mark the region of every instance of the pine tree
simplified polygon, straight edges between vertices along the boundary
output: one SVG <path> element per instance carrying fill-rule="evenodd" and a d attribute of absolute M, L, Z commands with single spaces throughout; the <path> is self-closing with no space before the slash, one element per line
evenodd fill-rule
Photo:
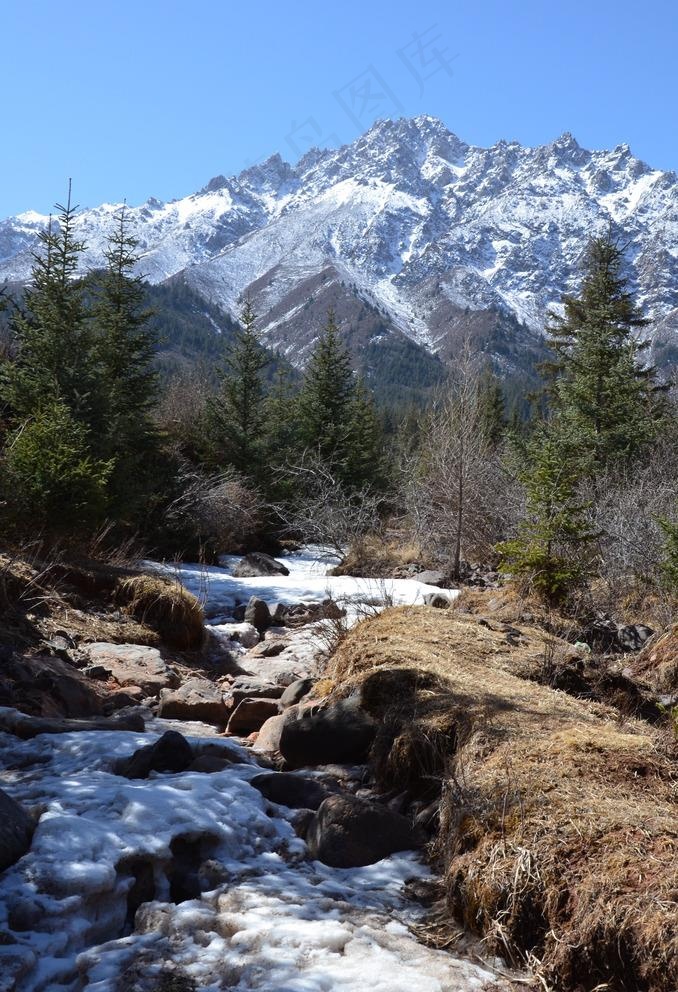
<path fill-rule="evenodd" d="M 158 377 L 154 365 L 156 338 L 148 323 L 151 314 L 144 306 L 145 293 L 142 279 L 132 273 L 138 259 L 138 241 L 129 233 L 125 206 L 119 212 L 105 252 L 107 267 L 98 280 L 92 314 L 96 333 L 95 347 L 100 379 L 96 396 L 97 402 L 95 431 L 98 450 L 104 458 L 116 462 L 110 484 L 112 504 L 121 510 L 143 501 L 154 482 L 149 477 L 160 445 L 151 414 L 158 397 Z"/>
<path fill-rule="evenodd" d="M 211 459 L 217 465 L 228 464 L 255 481 L 261 480 L 266 468 L 266 442 L 265 438 L 266 418 L 263 371 L 270 362 L 270 357 L 263 347 L 255 328 L 256 316 L 248 298 L 241 314 L 242 329 L 236 333 L 234 342 L 227 354 L 219 392 L 210 403 L 208 413 Z"/>
<path fill-rule="evenodd" d="M 593 473 L 604 467 L 626 462 L 639 454 L 656 433 L 661 411 L 654 382 L 655 370 L 642 367 L 640 358 L 647 345 L 637 341 L 634 332 L 647 324 L 638 310 L 622 274 L 623 250 L 616 241 L 608 236 L 593 238 L 588 249 L 585 275 L 579 297 L 567 296 L 563 297 L 564 317 L 553 317 L 550 346 L 555 357 L 543 367 L 552 380 L 549 391 L 554 411 L 568 422 L 570 434 L 578 436 L 582 450 L 591 453 Z"/>
<path fill-rule="evenodd" d="M 346 466 L 346 480 L 350 488 L 358 490 L 366 486 L 382 488 L 385 481 L 385 461 L 383 451 L 383 430 L 374 402 L 363 380 L 359 378 L 355 383 L 350 406 L 349 437 Z"/>
<path fill-rule="evenodd" d="M 488 368 L 481 377 L 478 385 L 480 413 L 483 424 L 483 432 L 486 438 L 493 444 L 498 444 L 504 434 L 506 428 L 505 409 L 505 399 L 502 386 L 498 377 Z"/>
<path fill-rule="evenodd" d="M 663 570 L 664 575 L 669 588 L 678 593 L 678 519 L 672 521 L 668 520 L 660 520 L 659 522 L 665 536 Z"/>
<path fill-rule="evenodd" d="M 73 418 L 89 428 L 93 418 L 94 393 L 97 373 L 92 348 L 92 332 L 82 284 L 76 278 L 79 261 L 85 245 L 75 237 L 76 207 L 71 204 L 70 183 L 66 206 L 56 205 L 59 212 L 58 224 L 50 223 L 48 229 L 39 234 L 40 249 L 34 253 L 31 280 L 22 308 L 15 310 L 10 324 L 18 352 L 16 361 L 4 364 L 0 386 L 0 395 L 15 422 L 20 422 L 47 405 L 57 402 L 65 404 Z"/>
<path fill-rule="evenodd" d="M 329 309 L 326 324 L 318 340 L 306 370 L 299 398 L 300 441 L 303 446 L 314 451 L 343 476 L 347 473 L 347 462 L 350 444 L 351 408 L 355 386 L 348 351 L 341 340 L 333 311 Z"/>
<path fill-rule="evenodd" d="M 586 508 L 577 496 L 578 483 L 587 471 L 576 439 L 568 435 L 558 423 L 541 423 L 526 443 L 522 454 L 524 461 L 519 476 L 525 487 L 527 499 L 526 514 L 520 525 L 518 537 L 497 546 L 502 558 L 502 570 L 527 580 L 532 588 L 546 599 L 556 602 L 563 600 L 586 576 L 589 569 L 592 543 L 596 536 L 587 528 Z"/>

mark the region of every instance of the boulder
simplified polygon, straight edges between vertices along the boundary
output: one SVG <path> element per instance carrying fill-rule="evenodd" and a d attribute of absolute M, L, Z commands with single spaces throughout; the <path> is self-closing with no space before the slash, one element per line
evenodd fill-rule
<path fill-rule="evenodd" d="M 252 698 L 248 697 L 239 702 L 229 719 L 227 727 L 228 733 L 244 736 L 254 731 L 258 731 L 268 718 L 278 713 L 277 700 L 268 698 Z"/>
<path fill-rule="evenodd" d="M 177 773 L 186 770 L 192 762 L 194 758 L 193 752 L 187 740 L 179 733 L 175 731 L 167 731 L 157 740 L 153 744 L 147 745 L 136 751 L 129 757 L 116 761 L 113 769 L 115 774 L 131 779 L 138 778 L 147 778 L 152 771 Z"/>
<path fill-rule="evenodd" d="M 296 705 L 299 701 L 310 693 L 315 683 L 312 678 L 303 678 L 295 681 L 285 689 L 280 698 L 278 704 L 279 711 L 282 712 L 291 706 Z"/>
<path fill-rule="evenodd" d="M 221 640 L 230 640 L 235 641 L 247 649 L 255 647 L 259 642 L 260 636 L 257 630 L 251 623 L 239 622 L 237 623 L 226 623 L 213 626 L 210 631 Z"/>
<path fill-rule="evenodd" d="M 248 654 L 248 658 L 277 658 L 289 645 L 287 641 L 277 637 L 275 640 L 267 639 L 256 645 Z"/>
<path fill-rule="evenodd" d="M 109 718 L 76 719 L 37 717 L 30 716 L 8 707 L 0 707 L 0 731 L 6 732 L 25 740 L 30 739 L 41 734 L 58 734 L 93 730 L 102 731 L 122 731 L 144 732 L 146 723 L 140 714 L 115 715 Z"/>
<path fill-rule="evenodd" d="M 227 723 L 230 713 L 230 709 L 224 700 L 223 691 L 215 684 L 205 679 L 192 678 L 175 690 L 165 689 L 161 691 L 158 715 L 166 719 L 193 720 L 222 726 Z"/>
<path fill-rule="evenodd" d="M 621 650 L 625 652 L 636 652 L 641 650 L 645 644 L 653 635 L 656 632 L 648 626 L 641 624 L 631 624 L 618 627 L 617 638 Z"/>
<path fill-rule="evenodd" d="M 128 644 L 115 644 L 104 642 L 97 642 L 88 645 L 83 649 L 91 665 L 107 671 L 119 686 L 139 686 L 147 695 L 156 696 L 163 689 L 177 686 L 179 682 L 178 676 L 167 664 L 158 649 L 144 645 Z"/>
<path fill-rule="evenodd" d="M 22 656 L 9 650 L 0 667 L 0 705 L 18 706 L 23 710 L 42 716 L 88 717 L 101 715 L 106 691 L 92 685 L 86 675 L 59 657 L 44 655 Z"/>
<path fill-rule="evenodd" d="M 285 720 L 280 741 L 280 751 L 289 767 L 296 768 L 312 765 L 336 764 L 355 764 L 363 762 L 367 757 L 376 733 L 376 723 L 360 706 L 358 698 L 349 698 L 316 710 L 309 709 L 292 719 Z"/>
<path fill-rule="evenodd" d="M 255 741 L 252 746 L 252 750 L 259 753 L 276 752 L 280 750 L 280 741 L 283 727 L 287 717 L 287 714 L 269 717 L 261 727 Z"/>
<path fill-rule="evenodd" d="M 433 586 L 444 586 L 446 583 L 446 578 L 445 573 L 435 570 L 427 570 L 417 573 L 413 576 L 416 580 L 422 583 Z"/>
<path fill-rule="evenodd" d="M 422 840 L 405 817 L 377 804 L 349 795 L 333 795 L 324 800 L 306 830 L 306 841 L 311 858 L 335 868 L 359 867 L 375 863 L 399 851 L 421 847 Z"/>
<path fill-rule="evenodd" d="M 443 592 L 428 592 L 424 594 L 424 604 L 427 606 L 432 606 L 438 610 L 448 610 L 451 602 L 452 602 L 452 597 Z"/>
<path fill-rule="evenodd" d="M 268 555 L 260 552 L 255 552 L 249 554 L 242 558 L 233 571 L 233 575 L 238 578 L 253 577 L 261 577 L 279 575 L 285 576 L 289 575 L 289 570 L 280 562 Z"/>
<path fill-rule="evenodd" d="M 3 871 L 21 858 L 29 849 L 34 828 L 33 820 L 20 804 L 2 790 L 0 790 L 0 871 Z"/>
<path fill-rule="evenodd" d="M 236 702 L 240 702 L 245 698 L 263 698 L 276 699 L 282 696 L 285 689 L 284 685 L 280 685 L 265 681 L 256 676 L 239 676 L 233 680 L 229 687 L 229 691 Z"/>
<path fill-rule="evenodd" d="M 258 775 L 251 779 L 250 784 L 259 791 L 269 801 L 295 809 L 306 809 L 317 810 L 323 801 L 331 795 L 325 787 L 313 779 L 291 773 L 275 772 Z"/>
<path fill-rule="evenodd" d="M 233 764 L 233 760 L 227 756 L 219 756 L 215 754 L 202 754 L 195 758 L 187 768 L 186 771 L 190 772 L 209 773 L 221 772 L 226 768 Z"/>
<path fill-rule="evenodd" d="M 273 623 L 267 602 L 254 596 L 250 598 L 246 608 L 244 618 L 244 622 L 252 624 L 260 634 L 264 632 Z"/>

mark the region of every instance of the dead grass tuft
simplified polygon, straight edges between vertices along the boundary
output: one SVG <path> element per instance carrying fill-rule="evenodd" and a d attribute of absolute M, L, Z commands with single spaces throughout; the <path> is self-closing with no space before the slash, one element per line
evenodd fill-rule
<path fill-rule="evenodd" d="M 345 689 L 364 685 L 367 701 L 376 697 L 385 727 L 394 713 L 384 702 L 396 686 L 402 698 L 392 700 L 404 714 L 395 734 L 382 729 L 382 750 L 375 755 L 380 772 L 397 788 L 437 775 L 444 779 L 437 850 L 443 869 L 451 932 L 457 922 L 482 935 L 489 949 L 515 962 L 528 963 L 546 987 L 558 990 L 593 990 L 597 985 L 613 992 L 675 992 L 678 954 L 678 828 L 676 824 L 675 761 L 659 731 L 637 720 L 624 721 L 610 707 L 581 701 L 519 676 L 522 669 L 544 646 L 524 628 L 507 654 L 506 635 L 454 611 L 409 608 L 390 610 L 358 626 L 340 646 L 333 662 L 333 677 Z M 384 673 L 378 691 L 372 680 L 377 672 Z"/>
<path fill-rule="evenodd" d="M 130 616 L 156 630 L 164 643 L 179 650 L 200 649 L 204 639 L 204 612 L 197 598 L 179 584 L 152 575 L 138 575 L 122 579 L 116 584 L 115 595 L 116 599 Z"/>
<path fill-rule="evenodd" d="M 631 662 L 629 669 L 632 674 L 646 682 L 654 689 L 660 692 L 676 694 L 678 690 L 678 623 L 658 638 L 654 638 Z"/>
<path fill-rule="evenodd" d="M 362 578 L 390 578 L 397 569 L 414 563 L 423 564 L 427 563 L 427 557 L 422 548 L 417 542 L 405 538 L 399 539 L 392 536 L 384 536 L 376 534 L 370 534 L 351 545 L 342 563 L 333 570 L 334 575 L 358 576 Z"/>

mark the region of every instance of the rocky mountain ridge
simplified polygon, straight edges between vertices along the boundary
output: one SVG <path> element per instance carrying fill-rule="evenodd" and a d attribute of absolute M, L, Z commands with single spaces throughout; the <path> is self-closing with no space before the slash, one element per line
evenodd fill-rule
<path fill-rule="evenodd" d="M 266 342 L 303 365 L 328 305 L 334 306 L 356 352 L 372 349 L 373 372 L 395 346 L 448 359 L 469 333 L 501 372 L 525 368 L 538 352 L 548 312 L 564 292 L 576 291 L 585 244 L 592 233 L 610 228 L 627 244 L 628 276 L 648 317 L 657 360 L 669 362 L 678 358 L 678 179 L 674 173 L 656 170 L 633 156 L 626 144 L 609 151 L 586 151 L 568 132 L 547 145 L 531 148 L 502 140 L 490 148 L 469 146 L 433 117 L 379 121 L 353 143 L 334 150 L 311 149 L 294 167 L 277 155 L 232 177 L 216 176 L 199 192 L 167 204 L 153 199 L 128 211 L 142 250 L 140 270 L 151 283 L 180 280 L 231 315 L 237 314 L 244 294 L 252 297 Z M 23 281 L 30 273 L 30 252 L 46 217 L 30 212 L 0 222 L 0 278 Z M 98 266 L 116 205 L 105 204 L 81 212 L 79 233 L 88 245 L 85 265 Z"/>

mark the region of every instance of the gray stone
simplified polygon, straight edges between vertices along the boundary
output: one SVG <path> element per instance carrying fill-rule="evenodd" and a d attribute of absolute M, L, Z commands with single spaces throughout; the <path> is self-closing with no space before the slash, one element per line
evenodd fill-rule
<path fill-rule="evenodd" d="M 318 860 L 332 867 L 343 868 L 359 867 L 375 863 L 399 851 L 421 847 L 421 838 L 404 816 L 376 804 L 350 795 L 334 795 L 324 800 L 306 831 L 306 840 L 311 858 Z"/>
<path fill-rule="evenodd" d="M 428 585 L 437 586 L 444 586 L 446 583 L 446 577 L 443 572 L 434 570 L 426 570 L 416 574 L 414 578 L 418 581 Z"/>
<path fill-rule="evenodd" d="M 313 679 L 309 678 L 303 678 L 295 681 L 285 689 L 280 698 L 278 705 L 280 712 L 282 712 L 291 706 L 296 704 L 311 692 L 315 683 Z"/>
<path fill-rule="evenodd" d="M 247 605 L 244 617 L 245 622 L 252 624 L 261 635 L 267 628 L 271 626 L 272 620 L 269 608 L 265 601 L 253 596 L 249 601 Z"/>
<path fill-rule="evenodd" d="M 161 690 L 158 715 L 166 719 L 191 720 L 209 723 L 221 726 L 227 723 L 230 713 L 230 709 L 225 702 L 222 688 L 207 680 L 193 677 L 176 690 Z"/>
<path fill-rule="evenodd" d="M 452 601 L 449 595 L 442 593 L 428 593 L 423 595 L 424 604 L 430 607 L 442 609 L 446 609 L 450 607 Z"/>
<path fill-rule="evenodd" d="M 278 713 L 277 699 L 255 698 L 244 698 L 235 708 L 228 722 L 227 731 L 232 734 L 245 735 L 259 730 L 269 717 Z"/>
<path fill-rule="evenodd" d="M 355 764 L 363 762 L 367 757 L 376 733 L 376 723 L 360 706 L 359 699 L 349 698 L 316 710 L 309 709 L 298 714 L 295 719 L 285 720 L 280 741 L 280 750 L 289 768 L 336 763 Z"/>
<path fill-rule="evenodd" d="M 20 804 L 2 790 L 0 790 L 0 871 L 3 871 L 21 858 L 29 849 L 34 828 L 33 820 Z"/>
<path fill-rule="evenodd" d="M 244 556 L 232 572 L 235 577 L 262 577 L 276 575 L 289 575 L 289 570 L 280 562 L 268 555 L 260 552 L 255 552 Z"/>
<path fill-rule="evenodd" d="M 113 767 L 114 773 L 131 779 L 138 778 L 147 778 L 151 771 L 178 773 L 186 770 L 195 757 L 187 740 L 179 733 L 175 731 L 167 731 L 158 740 L 135 751 L 130 757 L 121 759 L 115 762 Z"/>
<path fill-rule="evenodd" d="M 82 648 L 93 666 L 105 669 L 116 682 L 122 687 L 130 685 L 139 686 L 149 695 L 158 695 L 162 689 L 177 686 L 179 681 L 177 674 L 168 666 L 158 649 L 144 645 L 128 644 L 115 644 L 104 642 L 96 642 Z"/>
<path fill-rule="evenodd" d="M 264 797 L 272 802 L 292 808 L 317 810 L 321 804 L 331 793 L 322 785 L 313 779 L 291 773 L 277 772 L 260 774 L 251 779 L 250 784 L 261 792 Z"/>

